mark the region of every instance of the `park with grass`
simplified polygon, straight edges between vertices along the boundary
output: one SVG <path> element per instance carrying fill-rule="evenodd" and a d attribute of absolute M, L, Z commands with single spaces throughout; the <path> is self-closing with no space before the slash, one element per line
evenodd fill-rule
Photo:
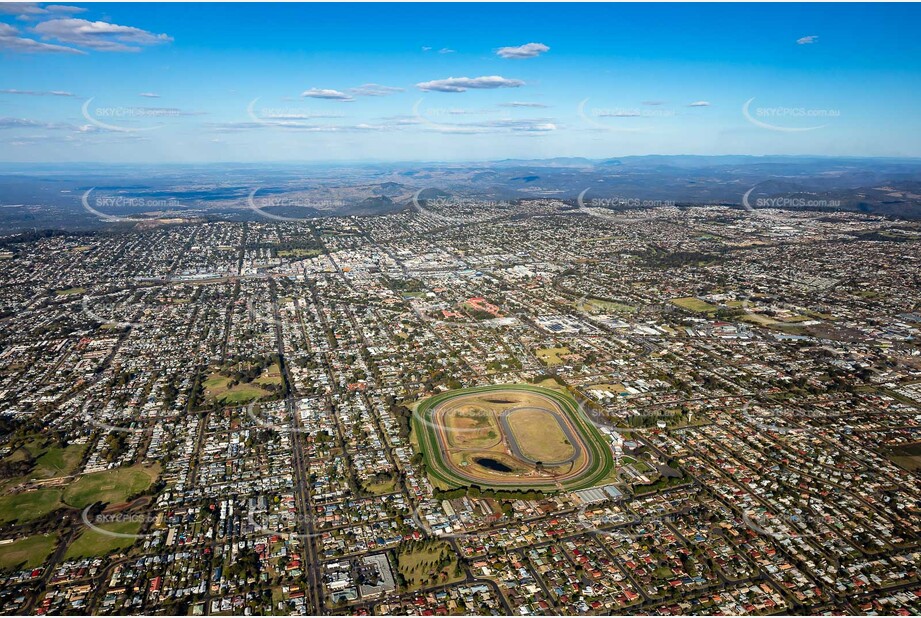
<path fill-rule="evenodd" d="M 408 541 L 401 544 L 396 553 L 398 576 L 407 592 L 434 585 L 443 585 L 463 580 L 464 574 L 456 554 L 447 542 L 435 539 Z"/>
<path fill-rule="evenodd" d="M 72 444 L 67 446 L 54 446 L 41 449 L 36 453 L 35 466 L 32 473 L 32 478 L 56 478 L 70 475 L 76 470 L 83 458 L 87 444 Z"/>
<path fill-rule="evenodd" d="M 632 314 L 638 311 L 637 307 L 626 303 L 589 297 L 576 302 L 575 305 L 576 309 L 591 314 L 613 313 L 624 314 Z"/>
<path fill-rule="evenodd" d="M 58 536 L 54 534 L 39 534 L 0 545 L 0 569 L 4 571 L 35 568 L 42 565 L 44 561 L 54 550 L 58 541 Z"/>
<path fill-rule="evenodd" d="M 716 313 L 719 309 L 719 307 L 696 297 L 683 297 L 679 298 L 671 299 L 671 303 L 676 306 L 695 313 L 700 313 L 709 314 Z"/>
<path fill-rule="evenodd" d="M 77 470 L 83 458 L 87 447 L 86 443 L 64 444 L 46 439 L 37 435 L 24 438 L 2 461 L 7 470 L 12 472 L 11 476 L 18 481 L 29 479 L 48 479 L 65 477 L 70 475 Z"/>
<path fill-rule="evenodd" d="M 557 366 L 563 364 L 563 357 L 570 354 L 572 352 L 566 347 L 555 347 L 553 348 L 541 348 L 535 351 L 536 357 L 547 366 Z"/>
<path fill-rule="evenodd" d="M 213 367 L 202 383 L 206 399 L 226 405 L 241 405 L 260 400 L 276 399 L 284 391 L 284 382 L 279 362 L 267 362 L 266 358 L 251 362 L 240 362 L 221 367 Z"/>
<path fill-rule="evenodd" d="M 90 557 L 103 556 L 119 551 L 123 551 L 129 548 L 137 542 L 137 538 L 110 535 L 91 528 L 85 528 L 67 549 L 64 558 L 67 560 Z M 104 531 L 124 535 L 135 535 L 139 533 L 141 525 L 140 521 L 128 520 L 93 525 Z"/>
<path fill-rule="evenodd" d="M 124 467 L 83 475 L 75 482 L 67 486 L 63 493 L 62 501 L 69 506 L 80 509 L 98 502 L 114 505 L 122 504 L 131 497 L 140 494 L 148 489 L 158 477 L 160 469 L 156 466 L 146 466 L 136 465 L 129 467 Z"/>
<path fill-rule="evenodd" d="M 61 502 L 62 490 L 58 488 L 48 488 L 44 489 L 30 490 L 18 493 L 0 496 L 0 524 L 14 522 L 23 523 L 43 517 L 63 506 Z"/>
<path fill-rule="evenodd" d="M 0 496 L 0 524 L 16 522 L 21 524 L 41 518 L 60 508 L 81 509 L 97 502 L 118 505 L 123 503 L 147 490 L 159 476 L 159 467 L 137 465 L 83 475 L 72 482 L 50 486 L 30 487 L 24 490 Z"/>

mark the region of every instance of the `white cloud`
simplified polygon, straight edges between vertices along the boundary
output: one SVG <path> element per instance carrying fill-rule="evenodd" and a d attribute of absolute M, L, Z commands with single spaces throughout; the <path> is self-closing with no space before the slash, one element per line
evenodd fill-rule
<path fill-rule="evenodd" d="M 370 83 L 354 88 L 349 89 L 351 93 L 358 96 L 386 96 L 395 93 L 405 91 L 401 88 Z"/>
<path fill-rule="evenodd" d="M 441 48 L 438 53 L 441 54 L 448 54 L 455 53 L 455 50 L 448 48 Z"/>
<path fill-rule="evenodd" d="M 70 97 L 76 96 L 72 93 L 64 91 L 37 91 L 27 90 L 5 89 L 0 91 L 0 94 L 24 95 L 35 96 L 47 96 Z"/>
<path fill-rule="evenodd" d="M 515 47 L 503 47 L 498 49 L 496 54 L 502 58 L 515 59 L 529 58 L 536 57 L 550 49 L 547 45 L 540 43 L 529 43 Z"/>
<path fill-rule="evenodd" d="M 213 131 L 220 133 L 230 133 L 254 130 L 281 129 L 308 132 L 337 132 L 342 131 L 340 127 L 329 125 L 310 125 L 299 122 L 294 122 L 274 121 L 270 124 L 265 122 L 236 122 L 214 123 L 205 123 L 205 127 Z"/>
<path fill-rule="evenodd" d="M 302 97 L 306 97 L 331 100 L 336 100 L 346 102 L 350 102 L 354 101 L 354 98 L 347 94 L 333 89 L 324 89 L 312 88 L 305 91 L 301 94 Z"/>
<path fill-rule="evenodd" d="M 520 80 L 510 79 L 499 76 L 482 76 L 477 78 L 459 77 L 451 77 L 444 79 L 428 81 L 415 84 L 420 89 L 426 91 L 432 91 L 456 93 L 463 92 L 469 89 L 488 89 L 518 87 L 523 86 L 524 82 Z"/>
<path fill-rule="evenodd" d="M 46 127 L 43 123 L 25 119 L 6 117 L 0 118 L 0 129 L 22 128 Z"/>
<path fill-rule="evenodd" d="M 256 130 L 288 130 L 297 132 L 316 133 L 353 133 L 388 130 L 389 126 L 365 123 L 351 124 L 309 124 L 299 121 L 274 121 L 270 122 L 239 122 L 207 123 L 203 125 L 212 132 L 220 134 L 230 134 Z"/>
<path fill-rule="evenodd" d="M 63 42 L 74 44 L 100 51 L 139 51 L 142 46 L 172 42 L 173 38 L 165 34 L 155 34 L 138 28 L 101 21 L 91 21 L 73 18 L 47 20 L 36 25 L 33 30 L 46 38 L 53 38 Z"/>
<path fill-rule="evenodd" d="M 14 27 L 4 23 L 0 23 L 0 49 L 26 53 L 54 53 L 85 54 L 86 52 L 74 48 L 40 42 L 36 40 L 19 36 L 19 31 Z"/>
<path fill-rule="evenodd" d="M 38 128 L 55 130 L 66 129 L 73 129 L 73 126 L 65 123 L 52 123 L 36 121 L 28 119 L 8 117 L 2 117 L 0 120 L 0 129 Z"/>
<path fill-rule="evenodd" d="M 143 92 L 138 95 L 139 96 L 149 98 L 160 98 L 160 95 L 155 93 L 149 92 Z"/>
<path fill-rule="evenodd" d="M 643 101 L 642 104 L 648 106 L 656 106 L 663 105 L 664 101 L 653 100 L 649 100 L 647 101 Z"/>
<path fill-rule="evenodd" d="M 423 52 L 427 52 L 432 50 L 432 47 L 430 46 L 424 46 L 421 48 Z"/>
<path fill-rule="evenodd" d="M 418 113 L 414 118 L 398 117 L 389 119 L 394 126 L 409 126 L 416 125 L 425 131 L 454 134 L 486 134 L 509 133 L 531 134 L 555 131 L 559 128 L 552 118 L 501 119 L 491 120 L 486 119 L 467 122 L 439 122 Z"/>
<path fill-rule="evenodd" d="M 709 107 L 711 104 L 707 101 L 698 101 L 688 104 L 688 107 Z"/>
<path fill-rule="evenodd" d="M 42 8 L 49 13 L 81 13 L 86 11 L 87 9 L 83 7 L 72 6 L 66 5 L 47 5 Z"/>
<path fill-rule="evenodd" d="M 800 45 L 816 43 L 818 39 L 818 35 L 810 35 L 799 38 L 796 42 Z"/>
<path fill-rule="evenodd" d="M 34 2 L 0 2 L 0 14 L 15 15 L 20 19 L 32 19 L 41 16 L 60 14 L 70 14 L 83 12 L 87 10 L 81 7 L 62 5 L 47 5 L 43 7 Z"/>

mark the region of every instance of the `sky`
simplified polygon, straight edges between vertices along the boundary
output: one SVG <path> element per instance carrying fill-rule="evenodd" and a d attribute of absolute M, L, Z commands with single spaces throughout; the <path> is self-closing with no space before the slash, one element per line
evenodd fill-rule
<path fill-rule="evenodd" d="M 142 3 L 42 4 L 0 4 L 0 162 L 186 163 L 302 161 L 475 161 L 569 157 L 604 158 L 644 154 L 885 156 L 921 157 L 921 38 L 916 35 L 921 9 L 917 4 L 165 4 Z"/>

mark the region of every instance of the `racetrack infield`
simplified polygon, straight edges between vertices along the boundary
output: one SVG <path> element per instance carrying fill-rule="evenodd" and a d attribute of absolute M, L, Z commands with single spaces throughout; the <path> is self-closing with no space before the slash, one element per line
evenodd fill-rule
<path fill-rule="evenodd" d="M 428 474 L 436 485 L 448 487 L 476 486 L 482 489 L 511 490 L 515 489 L 551 491 L 581 489 L 599 484 L 612 473 L 614 462 L 609 444 L 580 410 L 576 403 L 568 394 L 535 386 L 522 384 L 485 386 L 446 392 L 421 402 L 413 416 L 413 426 Z"/>

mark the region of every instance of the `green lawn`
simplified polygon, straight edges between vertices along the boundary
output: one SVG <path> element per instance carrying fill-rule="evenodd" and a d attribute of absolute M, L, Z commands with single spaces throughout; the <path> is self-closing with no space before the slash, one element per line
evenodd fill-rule
<path fill-rule="evenodd" d="M 69 475 L 75 470 L 81 461 L 87 445 L 83 444 L 74 444 L 66 447 L 53 447 L 49 448 L 36 458 L 36 465 L 32 473 L 33 478 L 49 478 Z"/>
<path fill-rule="evenodd" d="M 0 545 L 0 570 L 12 570 L 20 568 L 34 568 L 40 566 L 55 548 L 57 541 L 57 535 L 37 535 L 20 539 L 9 544 Z"/>
<path fill-rule="evenodd" d="M 394 492 L 396 488 L 396 481 L 392 479 L 381 483 L 374 483 L 372 480 L 362 485 L 362 489 L 366 492 L 375 495 L 380 495 Z"/>
<path fill-rule="evenodd" d="M 296 258 L 313 257 L 321 254 L 323 252 L 318 249 L 312 249 L 298 248 L 296 249 L 284 249 L 277 252 L 278 257 L 292 257 Z"/>
<path fill-rule="evenodd" d="M 61 490 L 49 488 L 12 495 L 0 496 L 0 524 L 10 522 L 15 520 L 21 523 L 44 516 L 61 506 Z"/>
<path fill-rule="evenodd" d="M 215 372 L 203 384 L 207 397 L 223 403 L 233 405 L 251 402 L 271 395 L 270 392 L 260 387 L 257 382 L 237 384 L 227 388 L 232 379 Z M 271 379 L 271 373 L 267 379 Z"/>
<path fill-rule="evenodd" d="M 284 382 L 281 374 L 281 370 L 278 363 L 274 363 L 262 371 L 261 375 L 254 380 L 254 383 L 258 385 L 280 385 Z"/>
<path fill-rule="evenodd" d="M 560 357 L 570 354 L 571 352 L 567 347 L 556 347 L 554 348 L 543 348 L 536 350 L 535 354 L 539 360 L 548 366 L 554 366 L 562 364 L 564 360 Z"/>
<path fill-rule="evenodd" d="M 136 543 L 138 539 L 122 537 L 113 537 L 88 528 L 82 532 L 78 538 L 70 545 L 65 554 L 65 559 L 73 559 L 85 557 L 104 556 L 115 551 L 127 549 Z M 97 525 L 100 529 L 122 534 L 137 534 L 142 522 L 134 521 L 122 521 Z"/>
<path fill-rule="evenodd" d="M 454 574 L 457 566 L 457 558 L 449 544 L 443 541 L 430 540 L 413 543 L 397 553 L 398 570 L 404 579 L 407 590 L 414 590 L 428 585 L 445 584 L 464 579 L 462 574 Z"/>
<path fill-rule="evenodd" d="M 674 298 L 670 302 L 679 307 L 698 313 L 710 313 L 718 311 L 718 307 L 700 299 L 693 297 Z"/>
<path fill-rule="evenodd" d="M 580 304 L 576 303 L 576 308 L 589 314 L 606 313 L 626 313 L 628 314 L 637 312 L 637 307 L 621 303 L 594 298 L 588 298 Z"/>
<path fill-rule="evenodd" d="M 129 496 L 142 492 L 150 486 L 159 474 L 155 468 L 147 468 L 140 466 L 120 468 L 84 475 L 75 482 L 68 486 L 64 493 L 63 500 L 69 505 L 81 509 L 96 502 L 104 502 L 110 504 L 117 504 L 125 502 Z"/>

